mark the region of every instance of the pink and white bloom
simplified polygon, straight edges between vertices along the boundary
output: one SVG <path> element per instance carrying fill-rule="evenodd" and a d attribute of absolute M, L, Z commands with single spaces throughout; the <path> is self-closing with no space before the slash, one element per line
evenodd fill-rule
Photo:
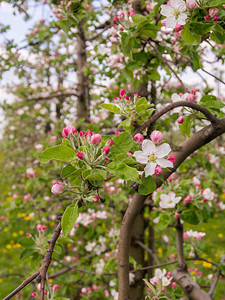
<path fill-rule="evenodd" d="M 170 0 L 170 4 L 162 5 L 161 6 L 161 14 L 164 16 L 166 16 L 166 27 L 169 28 L 175 28 L 176 24 L 183 25 L 187 24 L 186 23 L 187 15 L 185 12 L 187 10 L 186 3 L 182 0 Z"/>
<path fill-rule="evenodd" d="M 68 137 L 70 135 L 74 135 L 76 132 L 77 134 L 77 132 L 74 126 L 70 125 L 69 125 L 65 127 L 62 132 L 62 136 L 64 137 Z"/>
<path fill-rule="evenodd" d="M 164 138 L 162 133 L 159 131 L 154 130 L 154 131 L 151 133 L 150 138 L 154 143 L 158 144 L 162 142 Z"/>
<path fill-rule="evenodd" d="M 64 183 L 59 182 L 55 182 L 52 187 L 51 190 L 51 192 L 55 194 L 55 195 L 59 195 L 59 194 L 63 193 L 64 189 Z"/>
<path fill-rule="evenodd" d="M 186 3 L 187 7 L 190 9 L 194 9 L 196 6 L 197 5 L 196 0 L 187 0 Z"/>
<path fill-rule="evenodd" d="M 182 94 L 180 94 L 174 93 L 171 98 L 172 102 L 174 103 L 180 101 L 186 101 L 187 99 L 188 93 Z M 182 105 L 181 107 L 177 107 L 173 109 L 174 114 L 175 113 L 179 113 L 183 108 Z"/>
<path fill-rule="evenodd" d="M 213 200 L 214 198 L 214 192 L 212 192 L 210 188 L 206 188 L 203 192 L 203 195 L 205 199 L 209 200 Z"/>
<path fill-rule="evenodd" d="M 162 167 L 163 168 L 173 168 L 173 163 L 163 157 L 167 156 L 170 153 L 171 149 L 169 144 L 165 143 L 159 146 L 156 146 L 152 141 L 148 140 L 144 140 L 142 144 L 142 151 L 136 151 L 134 152 L 134 156 L 138 162 L 142 164 L 146 164 L 146 165 L 144 169 L 145 173 L 145 177 L 147 177 L 154 174 L 155 173 L 155 169 L 157 165 Z"/>
<path fill-rule="evenodd" d="M 95 134 L 91 136 L 91 143 L 95 145 L 97 145 L 101 142 L 102 138 L 103 137 L 99 134 Z"/>
<path fill-rule="evenodd" d="M 170 208 L 174 208 L 179 201 L 180 201 L 182 197 L 176 197 L 176 194 L 174 192 L 170 192 L 167 194 L 161 194 L 160 196 L 160 200 L 159 204 L 161 208 L 166 208 L 164 209 Z"/>

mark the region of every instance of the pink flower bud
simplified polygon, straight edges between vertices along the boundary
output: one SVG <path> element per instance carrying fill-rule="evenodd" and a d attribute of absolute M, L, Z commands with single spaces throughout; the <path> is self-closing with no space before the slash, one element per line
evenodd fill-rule
<path fill-rule="evenodd" d="M 99 201 L 99 197 L 97 195 L 93 195 L 92 198 L 94 201 Z"/>
<path fill-rule="evenodd" d="M 106 146 L 103 148 L 103 152 L 106 156 L 110 151 L 110 147 Z"/>
<path fill-rule="evenodd" d="M 39 223 L 36 227 L 38 231 L 42 231 L 42 225 L 40 224 Z"/>
<path fill-rule="evenodd" d="M 130 152 L 127 152 L 127 156 L 128 155 L 132 157 L 134 155 Z"/>
<path fill-rule="evenodd" d="M 88 10 L 90 6 L 89 4 L 85 4 L 84 8 L 86 9 L 84 10 Z"/>
<path fill-rule="evenodd" d="M 119 19 L 116 15 L 116 17 L 114 17 L 114 21 L 117 22 L 119 21 Z"/>
<path fill-rule="evenodd" d="M 65 127 L 62 132 L 62 136 L 64 137 L 68 137 L 70 135 L 74 135 L 76 132 L 77 134 L 77 132 L 74 126 L 70 125 L 69 125 Z"/>
<path fill-rule="evenodd" d="M 187 233 L 185 231 L 183 234 L 183 237 L 185 240 L 189 237 Z"/>
<path fill-rule="evenodd" d="M 122 96 L 126 94 L 126 91 L 123 89 L 121 89 L 119 93 L 121 97 Z"/>
<path fill-rule="evenodd" d="M 32 235 L 30 233 L 26 233 L 26 237 L 30 237 Z"/>
<path fill-rule="evenodd" d="M 91 143 L 95 145 L 97 145 L 101 142 L 102 138 L 103 137 L 99 134 L 95 134 L 91 136 Z"/>
<path fill-rule="evenodd" d="M 171 155 L 168 157 L 168 160 L 173 163 L 175 162 L 175 156 Z"/>
<path fill-rule="evenodd" d="M 53 290 L 55 291 L 59 290 L 60 286 L 59 288 L 59 285 L 55 284 L 53 286 Z"/>
<path fill-rule="evenodd" d="M 156 166 L 155 169 L 155 174 L 158 175 L 162 173 L 162 167 L 160 166 Z"/>
<path fill-rule="evenodd" d="M 44 23 L 45 21 L 46 20 L 42 19 L 41 18 L 40 23 Z"/>
<path fill-rule="evenodd" d="M 132 18 L 135 14 L 135 11 L 132 7 L 130 10 L 130 15 Z"/>
<path fill-rule="evenodd" d="M 51 190 L 51 192 L 55 194 L 55 195 L 59 195 L 59 194 L 63 193 L 64 189 L 64 183 L 59 182 L 55 182 L 52 187 Z"/>
<path fill-rule="evenodd" d="M 166 19 L 162 19 L 164 20 L 161 20 L 161 24 L 162 26 L 166 26 Z"/>
<path fill-rule="evenodd" d="M 174 29 L 175 31 L 179 31 L 183 29 L 185 27 L 183 25 L 177 24 L 176 24 Z"/>
<path fill-rule="evenodd" d="M 141 133 L 137 133 L 134 137 L 134 141 L 140 144 L 143 142 L 144 138 L 142 134 Z"/>
<path fill-rule="evenodd" d="M 196 6 L 197 5 L 196 0 L 186 0 L 186 4 L 189 9 L 194 9 Z"/>
<path fill-rule="evenodd" d="M 107 164 L 110 160 L 110 159 L 106 157 L 104 160 L 105 161 L 104 165 Z"/>
<path fill-rule="evenodd" d="M 109 146 L 109 147 L 113 146 L 114 143 L 112 139 L 109 139 L 107 142 L 107 146 Z"/>
<path fill-rule="evenodd" d="M 115 135 L 119 135 L 121 132 L 118 130 L 116 130 L 115 133 Z"/>
<path fill-rule="evenodd" d="M 176 214 L 175 217 L 177 219 L 179 219 L 179 214 Z"/>
<path fill-rule="evenodd" d="M 137 93 L 134 95 L 137 99 L 139 96 L 139 94 Z"/>
<path fill-rule="evenodd" d="M 84 131 L 80 131 L 79 134 L 80 138 L 81 137 L 85 135 L 85 132 Z"/>
<path fill-rule="evenodd" d="M 121 20 L 123 17 L 124 19 L 124 15 L 125 16 L 123 12 L 122 13 L 121 12 L 119 16 Z"/>
<path fill-rule="evenodd" d="M 187 100 L 189 101 L 193 101 L 197 98 L 196 97 L 194 94 L 190 93 L 189 95 L 188 93 Z"/>
<path fill-rule="evenodd" d="M 128 100 L 129 100 L 129 96 L 125 96 L 125 99 Z"/>
<path fill-rule="evenodd" d="M 61 18 L 62 20 L 63 16 L 62 14 L 58 14 L 57 16 L 60 20 Z"/>
<path fill-rule="evenodd" d="M 164 138 L 162 133 L 159 131 L 154 130 L 154 131 L 151 133 L 150 138 L 153 142 L 157 144 L 162 142 Z"/>
<path fill-rule="evenodd" d="M 177 283 L 175 282 L 173 282 L 172 285 L 173 288 L 176 288 L 177 287 Z"/>
<path fill-rule="evenodd" d="M 211 17 L 210 16 L 208 13 L 205 17 L 206 21 L 207 20 Z"/>
<path fill-rule="evenodd" d="M 43 232 L 44 231 L 48 229 L 47 228 L 44 224 L 42 227 Z"/>
<path fill-rule="evenodd" d="M 31 296 L 33 297 L 31 298 L 36 298 L 37 297 L 37 293 L 35 292 L 33 292 Z"/>
<path fill-rule="evenodd" d="M 214 16 L 213 19 L 213 21 L 217 21 L 219 17 L 218 16 Z"/>
<path fill-rule="evenodd" d="M 219 9 L 215 7 L 211 7 L 209 10 L 209 15 L 212 17 L 217 16 L 219 12 Z"/>
<path fill-rule="evenodd" d="M 203 203 L 207 202 L 207 199 L 205 197 L 203 200 Z"/>
<path fill-rule="evenodd" d="M 78 158 L 82 160 L 84 157 L 84 153 L 82 152 L 78 152 L 77 155 Z"/>
<path fill-rule="evenodd" d="M 184 204 L 186 205 L 187 204 L 191 202 L 192 200 L 192 198 L 189 194 L 188 196 L 184 198 L 183 203 Z"/>
<path fill-rule="evenodd" d="M 91 130 L 87 129 L 86 134 L 86 136 L 92 136 L 92 134 Z"/>
<path fill-rule="evenodd" d="M 179 117 L 177 120 L 178 123 L 181 124 L 184 122 L 184 118 L 183 117 Z"/>

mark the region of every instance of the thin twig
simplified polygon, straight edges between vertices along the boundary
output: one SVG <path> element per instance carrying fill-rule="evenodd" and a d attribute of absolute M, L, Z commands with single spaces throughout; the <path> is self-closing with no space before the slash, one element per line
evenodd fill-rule
<path fill-rule="evenodd" d="M 135 273 L 137 272 L 151 269 L 158 268 L 165 266 L 171 265 L 179 262 L 176 260 L 175 260 L 167 263 L 165 263 L 159 264 L 151 266 L 148 266 L 134 270 L 128 271 L 131 273 Z"/>
<path fill-rule="evenodd" d="M 215 279 L 214 280 L 212 284 L 209 289 L 208 293 L 210 297 L 212 297 L 215 289 L 220 277 L 221 273 L 222 272 L 218 269 L 216 273 Z"/>
<path fill-rule="evenodd" d="M 171 71 L 175 76 L 181 84 L 186 92 L 187 92 L 187 89 L 183 82 L 177 74 L 173 69 L 168 62 L 163 56 L 157 48 L 157 47 L 153 45 L 154 44 L 149 41 L 147 41 L 150 46 L 154 49 L 164 62 L 166 65 Z"/>
<path fill-rule="evenodd" d="M 13 291 L 7 296 L 2 300 L 7 300 L 11 298 L 15 295 L 21 290 L 28 284 L 32 281 L 39 275 L 40 275 L 39 269 L 37 272 L 36 272 L 28 278 Z"/>
<path fill-rule="evenodd" d="M 134 244 L 137 244 L 138 245 L 151 255 L 156 262 L 157 264 L 161 264 L 160 263 L 157 257 L 150 248 L 148 248 L 145 244 L 138 240 L 134 242 L 136 243 Z"/>

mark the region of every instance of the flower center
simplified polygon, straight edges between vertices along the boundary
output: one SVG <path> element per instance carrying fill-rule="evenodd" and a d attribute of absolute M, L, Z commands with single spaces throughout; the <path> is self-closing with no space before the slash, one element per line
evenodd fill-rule
<path fill-rule="evenodd" d="M 156 158 L 155 154 L 149 154 L 148 157 L 149 162 L 155 162 L 155 161 L 157 157 Z"/>
<path fill-rule="evenodd" d="M 173 202 L 170 198 L 168 201 L 169 205 L 170 204 Z"/>
<path fill-rule="evenodd" d="M 177 20 L 178 16 L 179 18 L 180 12 L 178 9 L 173 9 L 173 14 Z"/>

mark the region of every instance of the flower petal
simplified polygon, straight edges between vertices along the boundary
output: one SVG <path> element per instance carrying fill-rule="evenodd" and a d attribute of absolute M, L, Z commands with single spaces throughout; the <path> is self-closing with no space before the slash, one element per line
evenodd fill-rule
<path fill-rule="evenodd" d="M 177 21 L 178 24 L 181 25 L 185 25 L 186 24 L 187 14 L 183 13 L 181 13 L 178 18 Z"/>
<path fill-rule="evenodd" d="M 156 160 L 156 163 L 163 168 L 173 168 L 173 164 L 172 162 L 168 160 L 163 158 L 160 158 Z"/>
<path fill-rule="evenodd" d="M 171 98 L 172 100 L 172 102 L 176 102 L 181 100 L 181 97 L 176 93 L 174 94 L 173 94 Z"/>
<path fill-rule="evenodd" d="M 173 10 L 171 6 L 169 5 L 161 5 L 161 14 L 164 16 L 171 16 L 171 15 L 173 12 Z"/>
<path fill-rule="evenodd" d="M 155 163 L 147 163 L 144 169 L 145 173 L 145 177 L 147 177 L 154 174 L 155 172 L 155 167 L 158 165 Z"/>
<path fill-rule="evenodd" d="M 169 144 L 165 143 L 157 147 L 156 148 L 155 154 L 157 158 L 162 158 L 166 156 L 171 152 L 171 148 Z"/>
<path fill-rule="evenodd" d="M 149 155 L 150 154 L 154 152 L 155 152 L 156 147 L 154 143 L 152 141 L 148 140 L 144 140 L 142 144 L 142 148 L 143 152 Z"/>
<path fill-rule="evenodd" d="M 166 20 L 166 28 L 175 28 L 175 27 L 177 23 L 175 16 L 171 16 L 171 15 L 167 17 Z"/>
<path fill-rule="evenodd" d="M 136 157 L 137 162 L 141 163 L 142 164 L 146 164 L 148 161 L 148 155 L 143 151 L 135 151 L 134 154 L 135 159 Z"/>

